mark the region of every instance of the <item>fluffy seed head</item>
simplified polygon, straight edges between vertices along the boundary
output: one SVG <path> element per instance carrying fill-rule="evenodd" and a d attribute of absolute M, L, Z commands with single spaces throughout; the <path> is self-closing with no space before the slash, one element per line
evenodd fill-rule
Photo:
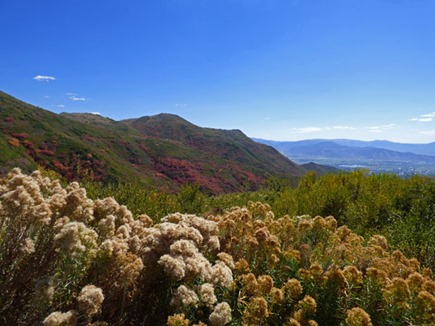
<path fill-rule="evenodd" d="M 297 300 L 302 293 L 303 289 L 301 283 L 296 279 L 290 279 L 285 285 L 284 287 L 285 291 L 289 296 L 291 298 L 294 300 Z"/>
<path fill-rule="evenodd" d="M 76 326 L 78 318 L 78 314 L 75 310 L 71 310 L 65 313 L 64 313 L 57 311 L 56 311 L 52 313 L 44 319 L 43 324 L 45 326 Z"/>
<path fill-rule="evenodd" d="M 211 313 L 209 318 L 211 325 L 216 326 L 223 326 L 229 323 L 232 319 L 231 310 L 230 305 L 226 302 L 222 302 L 218 304 L 217 304 L 215 308 L 212 313 Z"/>
<path fill-rule="evenodd" d="M 347 315 L 346 320 L 347 325 L 352 326 L 371 326 L 373 325 L 370 318 L 369 314 L 362 309 L 358 307 L 347 310 L 346 315 Z"/>
<path fill-rule="evenodd" d="M 99 288 L 93 285 L 86 285 L 81 291 L 77 299 L 78 300 L 79 310 L 89 316 L 92 316 L 100 312 L 102 303 L 104 299 L 104 296 L 101 288 Z"/>
<path fill-rule="evenodd" d="M 195 291 L 192 290 L 188 288 L 184 285 L 180 285 L 177 289 L 171 301 L 171 305 L 178 307 L 197 306 L 199 300 L 198 296 Z"/>
<path fill-rule="evenodd" d="M 217 301 L 216 295 L 215 294 L 213 285 L 208 283 L 203 283 L 200 287 L 199 291 L 201 302 L 210 307 L 214 305 Z"/>
<path fill-rule="evenodd" d="M 186 319 L 184 314 L 182 313 L 180 314 L 175 314 L 171 316 L 169 316 L 167 322 L 167 326 L 188 326 L 189 324 L 189 319 Z"/>

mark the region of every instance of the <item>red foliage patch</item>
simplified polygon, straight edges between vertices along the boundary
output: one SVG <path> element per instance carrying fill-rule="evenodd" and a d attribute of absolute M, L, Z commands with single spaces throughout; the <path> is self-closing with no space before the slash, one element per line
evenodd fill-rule
<path fill-rule="evenodd" d="M 33 143 L 31 141 L 25 140 L 26 141 L 22 141 L 22 145 L 27 149 L 29 149 L 27 150 L 33 149 Z"/>
<path fill-rule="evenodd" d="M 25 133 L 12 133 L 12 136 L 20 140 L 24 140 L 29 138 L 29 135 Z"/>
<path fill-rule="evenodd" d="M 68 171 L 69 168 L 57 160 L 53 160 L 52 162 L 54 167 L 56 171 L 61 172 L 62 174 Z"/>
<path fill-rule="evenodd" d="M 56 154 L 53 151 L 49 150 L 48 150 L 42 149 L 44 150 L 39 150 L 38 152 L 43 155 L 49 156 L 53 156 Z"/>
<path fill-rule="evenodd" d="M 157 171 L 155 174 L 156 176 L 169 178 L 179 184 L 197 184 L 201 186 L 201 188 L 205 189 L 214 194 L 218 194 L 224 192 L 222 186 L 222 182 L 217 175 L 209 176 L 205 175 L 201 164 L 196 162 L 192 162 L 188 160 L 177 159 L 173 158 L 162 158 L 154 165 Z"/>

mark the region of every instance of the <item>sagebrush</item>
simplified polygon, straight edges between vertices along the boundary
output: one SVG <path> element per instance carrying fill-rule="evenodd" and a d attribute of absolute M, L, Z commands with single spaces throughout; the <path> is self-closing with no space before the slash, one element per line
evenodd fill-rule
<path fill-rule="evenodd" d="M 366 240 L 345 226 L 339 226 L 335 217 L 275 216 L 269 204 L 250 202 L 244 207 L 234 207 L 202 216 L 173 213 L 156 222 L 147 215 L 134 214 L 111 198 L 91 200 L 76 182 L 63 187 L 59 181 L 44 177 L 38 171 L 26 176 L 14 168 L 0 184 L 0 324 L 15 325 L 204 325 L 427 325 L 435 324 L 435 283 L 431 269 L 421 267 L 417 259 L 404 256 L 403 252 L 390 250 L 385 237 L 376 235 Z"/>

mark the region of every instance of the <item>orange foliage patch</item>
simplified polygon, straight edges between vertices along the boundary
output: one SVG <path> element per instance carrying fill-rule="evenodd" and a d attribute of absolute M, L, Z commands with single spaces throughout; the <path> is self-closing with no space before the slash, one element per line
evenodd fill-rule
<path fill-rule="evenodd" d="M 18 147 L 20 144 L 19 140 L 15 138 L 12 138 L 8 140 L 8 142 L 11 146 Z"/>

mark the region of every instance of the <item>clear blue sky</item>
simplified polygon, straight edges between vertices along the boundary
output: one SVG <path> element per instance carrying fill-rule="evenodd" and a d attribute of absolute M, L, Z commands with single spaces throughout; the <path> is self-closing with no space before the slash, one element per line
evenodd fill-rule
<path fill-rule="evenodd" d="M 315 138 L 385 139 L 394 141 L 423 143 L 435 141 L 435 0 L 94 0 L 0 0 L 0 89 L 33 104 L 55 112 L 96 112 L 116 120 L 166 112 L 177 114 L 200 126 L 227 129 L 240 129 L 249 136 L 278 140 L 293 140 Z"/>

